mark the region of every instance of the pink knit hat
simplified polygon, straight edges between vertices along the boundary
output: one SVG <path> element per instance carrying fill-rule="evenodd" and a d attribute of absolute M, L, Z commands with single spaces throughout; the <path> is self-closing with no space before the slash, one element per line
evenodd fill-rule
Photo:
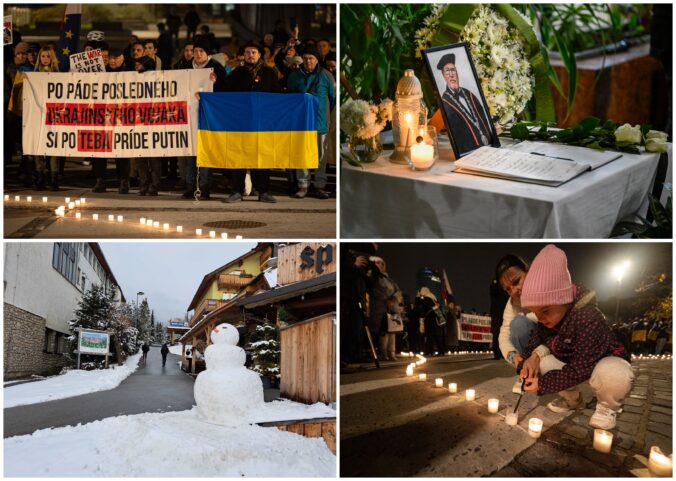
<path fill-rule="evenodd" d="M 572 303 L 574 296 L 574 291 L 567 265 L 567 259 L 565 253 L 554 245 L 550 244 L 543 248 L 534 259 L 528 272 L 522 288 L 521 299 L 521 305 L 525 307 L 539 306 L 562 305 Z"/>

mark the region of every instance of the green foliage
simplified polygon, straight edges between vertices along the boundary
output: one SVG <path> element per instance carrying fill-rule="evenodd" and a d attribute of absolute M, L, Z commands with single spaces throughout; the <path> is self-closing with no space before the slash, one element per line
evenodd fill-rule
<path fill-rule="evenodd" d="M 639 215 L 631 216 L 637 218 L 619 222 L 614 228 L 611 236 L 615 237 L 619 236 L 630 235 L 634 238 L 646 239 L 667 238 L 671 239 L 673 234 L 672 225 L 672 197 L 668 196 L 665 206 L 661 204 L 658 198 L 649 194 L 650 211 L 654 219 L 653 223 Z"/>
<path fill-rule="evenodd" d="M 257 326 L 255 334 L 256 341 L 249 344 L 249 347 L 252 351 L 253 370 L 263 376 L 269 377 L 274 380 L 280 377 L 279 359 L 280 353 L 280 347 L 277 338 L 277 329 L 271 324 L 267 322 Z"/>

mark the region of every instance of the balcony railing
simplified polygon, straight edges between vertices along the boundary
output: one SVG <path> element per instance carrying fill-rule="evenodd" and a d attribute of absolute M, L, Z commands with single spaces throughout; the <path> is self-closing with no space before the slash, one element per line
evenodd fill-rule
<path fill-rule="evenodd" d="M 198 305 L 194 312 L 194 314 L 189 323 L 191 327 L 205 314 L 213 311 L 219 308 L 229 302 L 225 300 L 209 299 L 203 299 Z"/>
<path fill-rule="evenodd" d="M 253 278 L 253 275 L 245 275 L 225 274 L 221 274 L 218 278 L 218 288 L 221 289 L 228 290 L 232 289 L 237 290 L 251 282 Z"/>

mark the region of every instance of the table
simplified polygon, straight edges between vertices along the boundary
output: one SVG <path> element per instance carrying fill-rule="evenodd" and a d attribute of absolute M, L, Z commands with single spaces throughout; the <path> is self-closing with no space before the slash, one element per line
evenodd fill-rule
<path fill-rule="evenodd" d="M 451 161 L 441 160 L 428 172 L 413 172 L 406 166 L 388 162 L 389 150 L 384 152 L 374 163 L 356 167 L 343 163 L 340 200 L 341 238 L 367 239 L 400 238 L 607 238 L 617 222 L 635 213 L 646 214 L 648 194 L 652 188 L 660 154 L 626 155 L 593 171 L 587 172 L 559 187 L 552 187 L 457 173 Z M 671 182 L 671 165 L 672 147 L 670 143 L 667 181 Z"/>

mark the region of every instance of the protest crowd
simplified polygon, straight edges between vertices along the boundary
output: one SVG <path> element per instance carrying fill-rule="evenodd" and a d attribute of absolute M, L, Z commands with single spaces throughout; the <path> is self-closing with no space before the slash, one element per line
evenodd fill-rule
<path fill-rule="evenodd" d="M 306 93 L 318 98 L 318 111 L 316 119 L 318 160 L 318 169 L 286 169 L 288 195 L 297 198 L 311 196 L 326 200 L 331 196 L 327 186 L 327 162 L 335 164 L 335 95 L 336 55 L 328 38 L 302 38 L 296 25 L 289 32 L 280 20 L 272 32 L 261 32 L 260 39 L 240 43 L 237 38 L 219 40 L 201 20 L 194 8 L 190 8 L 182 19 L 173 12 L 157 24 L 157 35 L 153 38 L 139 38 L 133 34 L 125 47 L 112 47 L 106 39 L 106 31 L 92 30 L 83 35 L 80 50 L 84 52 L 100 50 L 106 72 L 143 72 L 167 70 L 212 69 L 213 92 L 245 92 Z M 227 194 L 222 200 L 229 203 L 238 202 L 246 195 L 256 195 L 261 202 L 277 202 L 270 192 L 270 169 L 248 169 L 251 181 L 250 187 L 245 184 L 247 169 L 197 167 L 196 156 L 173 157 L 97 158 L 70 157 L 69 161 L 82 162 L 89 167 L 93 192 L 102 193 L 112 190 L 107 180 L 113 176 L 108 170 L 109 161 L 114 160 L 115 190 L 120 194 L 137 193 L 142 196 L 157 196 L 160 190 L 175 190 L 186 199 L 210 200 L 212 191 L 219 190 Z M 20 33 L 14 29 L 12 44 L 6 46 L 4 71 L 5 99 L 5 178 L 7 183 L 7 166 L 13 161 L 19 161 L 19 181 L 27 188 L 59 190 L 59 186 L 69 181 L 64 177 L 66 157 L 24 155 L 22 148 L 22 76 L 28 72 L 50 72 L 67 71 L 59 60 L 57 41 L 42 44 L 22 42 Z M 188 39 L 180 45 L 178 31 L 185 26 Z"/>

